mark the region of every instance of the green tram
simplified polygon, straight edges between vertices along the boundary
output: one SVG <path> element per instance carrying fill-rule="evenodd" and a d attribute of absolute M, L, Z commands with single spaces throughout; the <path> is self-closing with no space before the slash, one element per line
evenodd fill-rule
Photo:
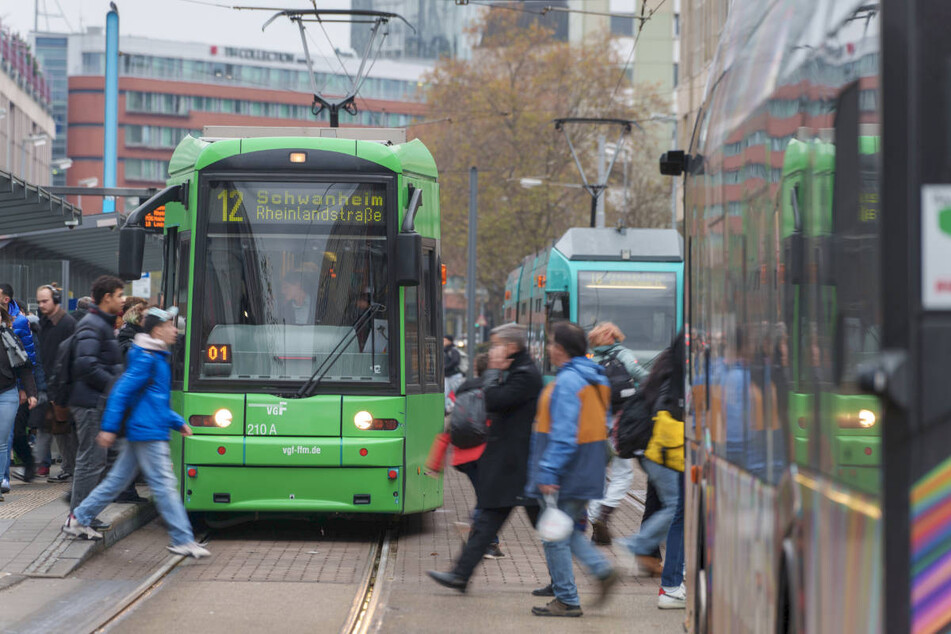
<path fill-rule="evenodd" d="M 310 512 L 404 514 L 434 509 L 443 503 L 442 480 L 424 474 L 423 465 L 433 438 L 443 427 L 440 225 L 437 172 L 432 155 L 418 139 L 407 143 L 403 130 L 206 128 L 203 137 L 183 139 L 171 158 L 169 186 L 131 213 L 120 235 L 120 273 L 126 280 L 139 278 L 146 232 L 158 223 L 164 230 L 163 303 L 179 308 L 184 334 L 173 360 L 173 405 L 193 427 L 194 435 L 185 439 L 173 433 L 172 452 L 187 510 L 201 512 Z"/>
<path fill-rule="evenodd" d="M 823 130 L 816 140 L 791 139 L 785 151 L 780 199 L 782 203 L 782 233 L 787 265 L 784 270 L 785 298 L 785 323 L 794 325 L 789 336 L 790 389 L 788 399 L 793 461 L 801 465 L 810 465 L 811 453 L 821 450 L 809 442 L 810 431 L 816 423 L 827 428 L 820 434 L 830 444 L 821 452 L 827 468 L 841 480 L 866 493 L 875 493 L 879 485 L 881 458 L 881 427 L 882 409 L 878 397 L 853 389 L 827 390 L 819 403 L 809 389 L 809 368 L 814 364 L 832 368 L 829 348 L 803 346 L 815 334 L 805 331 L 809 323 L 804 311 L 809 300 L 804 280 L 809 274 L 802 265 L 804 252 L 817 253 L 822 261 L 832 264 L 822 269 L 823 275 L 813 281 L 813 317 L 826 333 L 843 329 L 842 339 L 858 354 L 872 353 L 880 335 L 878 327 L 868 319 L 880 311 L 878 295 L 868 295 L 858 281 L 877 266 L 875 250 L 867 247 L 875 238 L 880 214 L 878 185 L 880 142 L 877 124 L 859 124 L 857 181 L 858 207 L 855 218 L 834 214 L 836 146 L 822 137 L 834 138 L 834 130 Z M 816 360 L 803 358 L 814 350 Z"/>
<path fill-rule="evenodd" d="M 556 373 L 546 354 L 547 327 L 553 320 L 570 319 L 589 331 L 598 322 L 613 321 L 626 336 L 624 346 L 634 351 L 641 363 L 647 363 L 669 344 L 683 322 L 683 242 L 679 233 L 674 229 L 571 228 L 557 241 L 537 253 L 528 255 L 508 276 L 504 293 L 503 314 L 505 321 L 520 323 L 528 328 L 531 354 L 548 380 Z"/>

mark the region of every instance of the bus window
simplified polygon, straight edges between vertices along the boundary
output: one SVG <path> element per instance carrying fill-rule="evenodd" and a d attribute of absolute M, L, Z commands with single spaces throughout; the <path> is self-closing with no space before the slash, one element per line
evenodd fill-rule
<path fill-rule="evenodd" d="M 436 337 L 440 303 L 437 298 L 435 277 L 433 273 L 437 268 L 434 247 L 423 246 L 423 272 L 420 288 L 420 306 L 421 324 L 420 341 L 422 346 L 424 379 L 422 383 L 426 385 L 427 391 L 440 392 L 444 389 L 437 382 L 439 361 L 441 357 L 441 342 L 437 342 Z"/>
<path fill-rule="evenodd" d="M 179 329 L 182 335 L 174 350 L 172 369 L 173 386 L 181 388 L 184 380 L 185 356 L 185 347 L 184 334 L 187 330 L 187 321 L 188 300 L 190 285 L 189 265 L 190 255 L 190 232 L 178 232 L 177 237 L 177 252 L 175 264 L 175 287 L 172 298 L 171 305 L 179 307 Z"/>
<path fill-rule="evenodd" d="M 404 299 L 405 315 L 404 319 L 405 331 L 406 386 L 418 386 L 420 382 L 419 361 L 419 324 L 418 301 L 418 287 L 407 285 L 404 289 Z"/>

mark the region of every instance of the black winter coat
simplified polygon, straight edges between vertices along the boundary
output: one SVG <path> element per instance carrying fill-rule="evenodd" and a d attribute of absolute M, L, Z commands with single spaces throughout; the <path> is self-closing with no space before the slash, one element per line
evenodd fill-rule
<path fill-rule="evenodd" d="M 525 487 L 529 460 L 531 434 L 536 411 L 537 401 L 542 388 L 542 377 L 527 352 L 523 351 L 515 356 L 508 371 L 501 373 L 497 370 L 488 370 L 485 375 L 483 388 L 488 419 L 490 423 L 487 444 L 478 466 L 477 508 L 495 508 L 516 506 Z"/>
<path fill-rule="evenodd" d="M 40 320 L 40 330 L 37 337 L 40 356 L 47 377 L 52 377 L 58 349 L 61 342 L 73 334 L 77 323 L 69 313 L 63 311 L 56 324 L 45 314 Z"/>
<path fill-rule="evenodd" d="M 70 406 L 91 408 L 99 406 L 100 399 L 113 381 L 122 371 L 122 358 L 114 332 L 115 316 L 102 312 L 93 306 L 77 326 L 75 334 L 72 373 L 73 385 L 69 402 Z"/>

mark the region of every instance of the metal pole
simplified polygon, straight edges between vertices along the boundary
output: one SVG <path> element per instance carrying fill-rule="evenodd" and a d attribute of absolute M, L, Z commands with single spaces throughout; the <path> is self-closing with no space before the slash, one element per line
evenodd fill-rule
<path fill-rule="evenodd" d="M 673 230 L 677 228 L 677 221 L 676 217 L 677 207 L 677 198 L 676 196 L 677 186 L 675 178 L 671 178 L 671 203 L 672 225 Z M 675 118 L 673 125 L 673 142 L 671 146 L 672 149 L 677 147 L 677 122 Z"/>
<path fill-rule="evenodd" d="M 474 357 L 475 343 L 475 321 L 477 274 L 476 246 L 477 230 L 477 189 L 478 175 L 477 168 L 473 166 L 470 170 L 470 193 L 468 223 L 468 254 L 466 288 L 467 336 L 467 353 L 469 357 L 469 378 L 474 377 L 475 361 Z"/>
<path fill-rule="evenodd" d="M 103 171 L 103 187 L 116 187 L 117 160 L 118 96 L 119 16 L 114 4 L 113 9 L 108 12 L 106 18 L 105 92 L 104 136 Z M 115 197 L 108 196 L 103 199 L 103 213 L 115 212 L 116 208 Z"/>
<path fill-rule="evenodd" d="M 605 149 L 606 141 L 605 136 L 602 134 L 598 136 L 598 185 L 602 186 L 606 186 L 605 163 Z M 605 207 L 603 189 L 599 194 L 597 200 L 595 227 L 602 228 L 605 226 Z M 620 151 L 620 147 L 616 145 L 615 152 Z"/>
<path fill-rule="evenodd" d="M 588 192 L 591 194 L 591 207 L 590 226 L 593 228 L 597 226 L 596 221 L 597 216 L 598 212 L 598 203 L 601 192 L 595 193 Z"/>

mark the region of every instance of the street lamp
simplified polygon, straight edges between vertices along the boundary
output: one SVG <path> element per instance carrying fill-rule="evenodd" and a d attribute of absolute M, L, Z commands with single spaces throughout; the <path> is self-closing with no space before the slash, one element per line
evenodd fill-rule
<path fill-rule="evenodd" d="M 35 148 L 44 145 L 50 137 L 45 133 L 35 133 L 26 136 L 20 143 L 21 149 L 21 154 L 20 177 L 26 180 L 25 173 L 26 144 L 31 143 Z M 31 166 L 31 180 L 33 180 L 32 165 Z"/>
<path fill-rule="evenodd" d="M 97 186 L 99 182 L 97 177 L 89 177 L 80 179 L 76 183 L 81 187 L 91 188 Z M 81 210 L 82 206 L 82 199 L 80 194 L 77 198 L 77 205 Z"/>

